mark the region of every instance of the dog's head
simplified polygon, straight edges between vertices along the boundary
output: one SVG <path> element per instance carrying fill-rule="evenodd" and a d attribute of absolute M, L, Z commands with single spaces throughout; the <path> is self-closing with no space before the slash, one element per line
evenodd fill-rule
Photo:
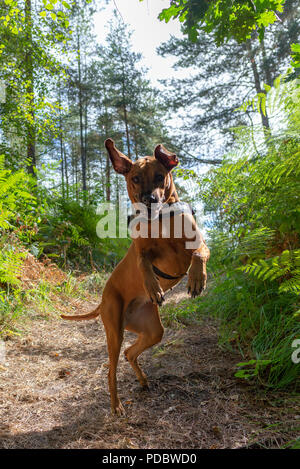
<path fill-rule="evenodd" d="M 156 145 L 154 152 L 154 156 L 148 156 L 141 158 L 134 162 L 122 153 L 116 148 L 112 139 L 108 139 L 104 142 L 109 155 L 110 159 L 116 172 L 125 176 L 129 198 L 134 203 L 143 203 L 149 210 L 152 204 L 157 204 L 158 207 L 164 203 L 172 203 L 179 200 L 178 198 L 171 173 L 172 169 L 178 165 L 178 157 L 164 148 L 163 145 Z"/>

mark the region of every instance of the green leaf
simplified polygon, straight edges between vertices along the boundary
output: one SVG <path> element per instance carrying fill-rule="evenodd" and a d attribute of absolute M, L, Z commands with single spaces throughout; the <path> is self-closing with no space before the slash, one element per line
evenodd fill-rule
<path fill-rule="evenodd" d="M 62 5 L 66 8 L 69 9 L 72 7 L 69 5 L 70 4 L 65 1 L 62 1 Z"/>
<path fill-rule="evenodd" d="M 278 88 L 280 84 L 281 78 L 280 76 L 276 78 L 273 83 L 274 88 Z"/>
<path fill-rule="evenodd" d="M 272 11 L 266 11 L 260 15 L 257 22 L 259 26 L 263 26 L 265 27 L 275 22 L 276 21 L 276 17 L 274 12 Z"/>
<path fill-rule="evenodd" d="M 266 115 L 266 95 L 262 96 L 261 100 L 261 104 L 260 104 L 262 112 L 264 115 L 265 117 Z"/>
<path fill-rule="evenodd" d="M 189 35 L 188 33 L 189 39 L 192 41 L 190 42 L 195 42 L 197 41 L 198 33 L 198 32 L 196 28 L 196 27 L 189 30 Z"/>
<path fill-rule="evenodd" d="M 256 364 L 256 360 L 254 359 L 251 360 L 247 362 L 243 362 L 237 363 L 237 365 L 235 366 L 242 367 L 240 366 L 252 365 Z"/>
<path fill-rule="evenodd" d="M 300 45 L 299 43 L 297 44 L 291 44 L 291 49 L 293 52 L 297 52 L 300 53 Z"/>
<path fill-rule="evenodd" d="M 164 20 L 167 24 L 171 18 L 176 18 L 182 9 L 181 7 L 177 7 L 174 5 L 172 5 L 172 6 L 166 9 L 163 9 L 161 13 L 159 14 L 158 18 L 162 21 Z"/>

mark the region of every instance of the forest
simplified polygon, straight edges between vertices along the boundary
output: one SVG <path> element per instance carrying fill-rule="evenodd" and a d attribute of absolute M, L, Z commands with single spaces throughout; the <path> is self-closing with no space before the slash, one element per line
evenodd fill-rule
<path fill-rule="evenodd" d="M 132 28 L 124 18 L 122 0 L 3 0 L 0 5 L 0 386 L 1 401 L 0 448 L 299 448 L 300 305 L 300 6 L 298 0 L 214 0 L 163 0 L 154 20 L 162 29 L 176 23 L 181 32 L 160 43 L 155 52 L 171 68 L 167 78 L 159 78 L 147 67 Z M 129 202 L 124 179 L 114 171 L 104 144 L 109 137 L 133 161 L 151 154 L 158 143 L 177 154 L 180 164 L 172 171 L 179 197 L 195 207 L 197 219 L 210 250 L 207 291 L 199 297 L 188 298 L 184 280 L 160 309 L 165 331 L 165 341 L 144 354 L 147 374 L 154 376 L 154 386 L 147 398 L 134 391 L 134 379 L 121 362 L 122 387 L 128 418 L 118 423 L 110 418 L 106 383 L 102 384 L 106 357 L 104 332 L 101 324 L 64 324 L 59 314 L 92 310 L 98 303 L 107 278 L 126 253 L 131 243 L 131 238 L 99 238 L 96 228 L 101 216 L 97 206 L 106 201 L 118 207 L 122 197 Z M 126 0 L 126 8 L 149 9 L 157 0 Z M 111 13 L 109 21 L 101 20 L 108 8 Z M 97 28 L 105 32 L 105 39 L 100 41 Z"/>

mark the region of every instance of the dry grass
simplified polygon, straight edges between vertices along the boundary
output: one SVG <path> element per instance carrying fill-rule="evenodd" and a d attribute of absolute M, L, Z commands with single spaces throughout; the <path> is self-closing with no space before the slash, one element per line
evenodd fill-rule
<path fill-rule="evenodd" d="M 141 391 L 131 368 L 121 355 L 118 374 L 120 395 L 127 413 L 126 417 L 117 418 L 110 415 L 106 378 L 107 372 L 107 358 L 105 336 L 101 322 L 71 323 L 56 319 L 37 319 L 27 323 L 27 332 L 21 337 L 14 337 L 6 342 L 7 359 L 5 365 L 0 368 L 0 448 L 212 448 L 277 447 L 296 436 L 295 424 L 300 417 L 299 403 L 287 394 L 267 394 L 247 386 L 233 377 L 235 365 L 241 358 L 218 348 L 216 326 L 209 320 L 204 320 L 201 324 L 166 330 L 162 345 L 144 353 L 140 361 L 150 380 L 151 388 L 149 392 Z M 83 312 L 92 309 L 95 304 L 79 302 L 75 306 Z M 172 300 L 177 301 L 184 296 L 180 287 L 172 293 Z M 124 346 L 133 339 L 132 334 L 127 334 Z"/>
<path fill-rule="evenodd" d="M 67 280 L 67 275 L 46 257 L 41 261 L 40 261 L 35 257 L 31 254 L 27 252 L 27 254 L 22 267 L 21 270 L 20 278 L 22 282 L 22 289 L 24 290 L 37 287 L 40 282 L 43 281 L 47 282 L 53 285 L 59 285 Z"/>

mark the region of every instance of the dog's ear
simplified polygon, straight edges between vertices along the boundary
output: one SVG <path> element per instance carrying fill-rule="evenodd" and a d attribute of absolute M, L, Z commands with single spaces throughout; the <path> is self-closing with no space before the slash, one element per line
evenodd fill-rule
<path fill-rule="evenodd" d="M 165 168 L 169 171 L 176 167 L 179 162 L 177 157 L 176 154 L 170 152 L 166 149 L 165 149 L 163 145 L 160 144 L 155 147 L 154 154 L 155 158 L 162 163 Z"/>
<path fill-rule="evenodd" d="M 113 140 L 109 138 L 109 139 L 105 140 L 105 146 L 109 154 L 110 159 L 116 172 L 123 175 L 127 174 L 130 170 L 133 164 L 131 160 L 116 148 Z"/>

